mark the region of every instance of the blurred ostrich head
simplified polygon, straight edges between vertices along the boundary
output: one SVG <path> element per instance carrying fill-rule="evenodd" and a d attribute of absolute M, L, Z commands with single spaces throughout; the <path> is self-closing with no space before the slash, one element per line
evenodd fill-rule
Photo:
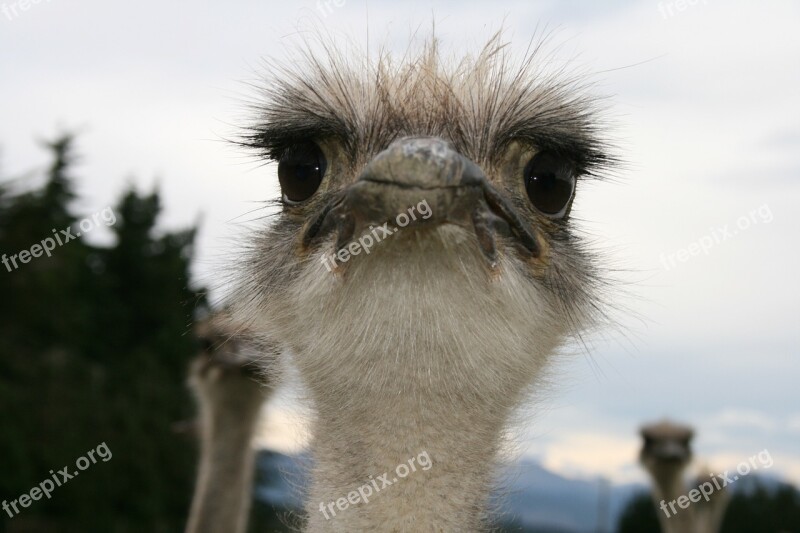
<path fill-rule="evenodd" d="M 665 485 L 675 482 L 682 481 L 682 475 L 692 459 L 691 441 L 694 435 L 694 431 L 691 427 L 664 420 L 659 422 L 647 425 L 641 428 L 640 433 L 643 439 L 643 443 L 640 455 L 640 461 L 644 467 L 651 475 L 657 484 Z"/>

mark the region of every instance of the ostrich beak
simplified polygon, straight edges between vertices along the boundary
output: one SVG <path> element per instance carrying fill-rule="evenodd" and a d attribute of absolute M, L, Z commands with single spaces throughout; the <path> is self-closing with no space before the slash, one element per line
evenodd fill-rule
<path fill-rule="evenodd" d="M 491 185 L 480 167 L 453 149 L 446 141 L 432 137 L 411 137 L 397 140 L 368 163 L 356 181 L 338 194 L 306 228 L 303 241 L 306 247 L 336 231 L 336 250 L 342 249 L 356 236 L 370 226 L 393 222 L 396 215 L 423 201 L 429 205 L 431 213 L 427 218 L 418 217 L 408 223 L 407 227 L 433 226 L 448 223 L 472 229 L 477 238 L 478 245 L 493 268 L 497 262 L 496 236 L 501 235 L 514 240 L 523 253 L 533 257 L 539 257 L 540 248 L 533 230 L 516 212 L 509 201 Z"/>
<path fill-rule="evenodd" d="M 688 459 L 690 455 L 688 449 L 673 441 L 669 441 L 662 444 L 657 450 L 657 454 L 660 459 L 669 462 L 680 462 Z"/>

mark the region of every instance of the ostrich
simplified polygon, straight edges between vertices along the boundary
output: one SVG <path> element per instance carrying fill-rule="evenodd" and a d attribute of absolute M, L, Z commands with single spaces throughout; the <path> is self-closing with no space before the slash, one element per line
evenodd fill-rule
<path fill-rule="evenodd" d="M 708 500 L 703 498 L 691 503 L 688 508 L 676 507 L 674 502 L 670 508 L 669 503 L 685 497 L 688 502 L 687 494 L 705 484 L 713 489 L 710 475 L 701 475 L 696 478 L 693 485 L 686 486 L 684 474 L 692 458 L 691 443 L 694 433 L 692 428 L 665 420 L 645 426 L 640 431 L 644 441 L 639 460 L 651 476 L 654 485 L 653 498 L 663 533 L 718 533 L 730 497 L 725 489 L 713 491 Z"/>
<path fill-rule="evenodd" d="M 273 390 L 268 384 L 269 378 L 260 372 L 257 381 L 252 364 L 254 359 L 248 352 L 247 339 L 242 333 L 231 329 L 231 322 L 224 314 L 219 313 L 199 322 L 195 332 L 201 343 L 202 349 L 191 365 L 189 383 L 195 394 L 199 408 L 200 458 L 196 485 L 186 529 L 186 533 L 245 533 L 250 506 L 255 454 L 251 443 L 261 408 Z"/>
<path fill-rule="evenodd" d="M 691 441 L 694 432 L 691 427 L 675 424 L 665 420 L 642 428 L 640 432 L 643 439 L 643 445 L 640 455 L 640 461 L 652 478 L 654 486 L 653 497 L 663 533 L 697 533 L 693 506 L 686 509 L 679 508 L 674 513 L 668 509 L 664 512 L 662 507 L 676 500 L 688 492 L 684 481 L 684 473 L 692 458 Z"/>
<path fill-rule="evenodd" d="M 603 137 L 596 104 L 582 79 L 548 71 L 547 58 L 535 50 L 516 63 L 498 33 L 476 54 L 457 61 L 446 61 L 433 37 L 398 61 L 386 52 L 373 60 L 338 51 L 328 42 L 320 55 L 307 46 L 287 64 L 271 63 L 254 118 L 241 142 L 276 164 L 281 191 L 280 209 L 269 226 L 255 231 L 236 266 L 239 283 L 231 299 L 233 315 L 264 342 L 275 344 L 298 370 L 313 408 L 310 481 L 305 506 L 307 531 L 471 531 L 489 528 L 488 498 L 493 470 L 511 415 L 533 390 L 545 385 L 547 365 L 565 344 L 605 317 L 603 263 L 585 242 L 569 214 L 580 183 L 604 174 L 615 162 Z"/>

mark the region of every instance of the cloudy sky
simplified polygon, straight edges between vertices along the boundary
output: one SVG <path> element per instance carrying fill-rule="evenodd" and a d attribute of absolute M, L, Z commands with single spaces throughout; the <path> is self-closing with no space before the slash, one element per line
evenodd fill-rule
<path fill-rule="evenodd" d="M 628 164 L 618 181 L 580 189 L 573 212 L 608 249 L 627 293 L 619 299 L 620 327 L 594 339 L 591 351 L 564 358 L 558 368 L 559 383 L 538 407 L 535 423 L 520 431 L 522 452 L 565 474 L 604 475 L 618 481 L 643 478 L 635 462 L 639 424 L 666 416 L 697 426 L 696 454 L 720 472 L 767 448 L 775 461 L 772 471 L 800 483 L 800 318 L 797 235 L 800 228 L 800 105 L 796 104 L 800 88 L 800 6 L 796 3 L 699 0 L 681 10 L 675 2 L 437 1 L 330 1 L 328 9 L 312 0 L 294 2 L 240 1 L 234 5 L 206 0 L 167 3 L 148 0 L 124 4 L 87 0 L 42 0 L 35 4 L 0 0 L 0 169 L 4 176 L 27 176 L 43 166 L 44 154 L 36 142 L 64 130 L 79 131 L 81 200 L 75 209 L 90 214 L 111 204 L 125 184 L 133 183 L 145 190 L 157 185 L 165 198 L 164 228 L 203 222 L 195 280 L 208 285 L 235 250 L 234 240 L 260 201 L 276 196 L 275 168 L 263 167 L 223 141 L 245 117 L 243 99 L 253 95 L 245 82 L 255 80 L 263 57 L 284 55 L 286 43 L 314 27 L 364 43 L 402 49 L 415 28 L 428 28 L 433 18 L 444 47 L 455 52 L 474 49 L 500 26 L 521 53 L 538 27 L 556 30 L 552 45 L 557 58 L 596 74 L 597 92 L 611 96 L 614 135 Z M 293 417 L 288 394 L 271 412 L 269 442 L 289 449 L 298 441 L 286 429 Z"/>

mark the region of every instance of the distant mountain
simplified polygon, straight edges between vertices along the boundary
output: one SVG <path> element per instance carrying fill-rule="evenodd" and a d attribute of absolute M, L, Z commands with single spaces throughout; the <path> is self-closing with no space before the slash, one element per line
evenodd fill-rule
<path fill-rule="evenodd" d="M 571 479 L 549 471 L 535 461 L 524 460 L 511 466 L 506 474 L 500 474 L 504 490 L 495 494 L 493 500 L 500 511 L 498 521 L 502 529 L 526 533 L 591 533 L 615 531 L 618 520 L 624 508 L 635 494 L 648 489 L 644 484 L 610 485 L 602 479 Z M 302 506 L 302 495 L 308 481 L 304 473 L 309 461 L 308 455 L 288 456 L 273 451 L 263 450 L 258 453 L 255 500 L 278 511 L 299 511 Z M 740 480 L 732 487 L 737 491 L 751 491 L 757 481 L 768 488 L 778 486 L 779 482 L 772 478 L 751 476 Z"/>
<path fill-rule="evenodd" d="M 302 506 L 302 498 L 306 485 L 307 478 L 302 465 L 308 460 L 307 455 L 289 456 L 269 450 L 259 450 L 256 460 L 256 481 L 254 498 L 258 501 L 279 509 L 294 510 L 300 510 Z"/>
<path fill-rule="evenodd" d="M 570 479 L 548 471 L 536 462 L 524 460 L 510 467 L 511 474 L 504 476 L 506 489 L 496 495 L 501 511 L 500 522 L 506 528 L 523 531 L 576 533 L 606 531 L 611 531 L 619 514 L 630 496 L 643 487 L 634 485 L 612 487 L 600 479 Z M 604 527 L 599 527 L 599 522 L 605 522 Z"/>

